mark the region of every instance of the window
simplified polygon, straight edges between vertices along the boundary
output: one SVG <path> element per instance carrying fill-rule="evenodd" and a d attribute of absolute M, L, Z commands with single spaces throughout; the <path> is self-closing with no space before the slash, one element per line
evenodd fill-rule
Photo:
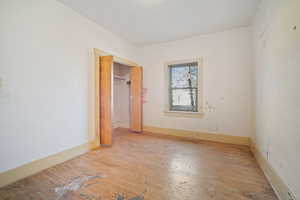
<path fill-rule="evenodd" d="M 172 112 L 181 113 L 200 113 L 201 106 L 200 105 L 200 96 L 201 98 L 200 91 L 201 93 L 200 86 L 200 60 L 191 60 L 189 61 L 185 61 L 168 63 L 166 64 L 167 86 L 166 90 L 167 102 L 166 101 L 167 107 L 166 111 L 170 113 Z"/>

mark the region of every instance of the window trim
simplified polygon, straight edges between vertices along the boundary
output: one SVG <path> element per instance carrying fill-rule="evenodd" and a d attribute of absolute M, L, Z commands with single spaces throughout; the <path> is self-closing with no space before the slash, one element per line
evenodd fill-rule
<path fill-rule="evenodd" d="M 166 116 L 185 117 L 193 117 L 197 118 L 202 117 L 204 113 L 202 108 L 203 102 L 202 98 L 203 96 L 203 66 L 202 68 L 203 63 L 203 59 L 201 58 L 197 58 L 193 59 L 179 60 L 167 62 L 164 65 L 165 75 L 164 94 L 165 100 L 164 105 L 164 113 Z M 172 65 L 176 65 L 190 63 L 194 63 L 192 62 L 196 62 L 198 63 L 197 68 L 198 66 L 198 83 L 197 100 L 198 98 L 197 112 L 181 111 L 176 111 L 170 110 L 169 99 L 169 85 L 170 81 L 169 66 Z"/>

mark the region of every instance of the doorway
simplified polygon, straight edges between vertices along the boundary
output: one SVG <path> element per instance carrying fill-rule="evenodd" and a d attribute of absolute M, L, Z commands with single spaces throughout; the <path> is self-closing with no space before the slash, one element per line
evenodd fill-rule
<path fill-rule="evenodd" d="M 96 74 L 96 108 L 98 108 L 96 115 L 97 131 L 99 143 L 102 146 L 111 146 L 113 143 L 113 129 L 119 127 L 129 128 L 131 132 L 142 133 L 142 68 L 136 64 L 126 60 L 110 55 L 102 55 L 95 57 L 99 60 L 96 63 L 96 70 L 99 70 Z"/>

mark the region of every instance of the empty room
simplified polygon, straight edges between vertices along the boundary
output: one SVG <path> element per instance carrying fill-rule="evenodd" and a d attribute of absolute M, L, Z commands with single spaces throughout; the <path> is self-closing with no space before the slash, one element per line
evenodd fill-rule
<path fill-rule="evenodd" d="M 105 0 L 0 0 L 0 200 L 300 200 L 300 0 Z"/>

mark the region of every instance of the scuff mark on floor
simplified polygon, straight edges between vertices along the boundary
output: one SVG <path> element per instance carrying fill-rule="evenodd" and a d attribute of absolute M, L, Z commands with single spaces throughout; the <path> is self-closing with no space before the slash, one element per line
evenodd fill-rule
<path fill-rule="evenodd" d="M 92 199 L 89 195 L 82 193 L 81 192 L 80 197 L 81 197 L 85 200 L 92 200 Z"/>
<path fill-rule="evenodd" d="M 116 200 L 125 200 L 124 196 L 120 195 L 117 195 Z"/>
<path fill-rule="evenodd" d="M 86 182 L 93 179 L 100 178 L 104 178 L 105 176 L 101 174 L 96 174 L 98 175 L 84 175 L 77 177 L 71 181 L 67 184 L 61 187 L 56 187 L 54 190 L 57 195 L 58 195 L 58 199 L 59 199 L 64 196 L 67 192 L 72 191 L 76 191 L 81 188 L 84 184 Z"/>
<path fill-rule="evenodd" d="M 102 184 L 101 182 L 95 182 L 93 183 L 92 183 L 84 185 L 85 188 L 95 185 Z"/>
<path fill-rule="evenodd" d="M 210 199 L 216 199 L 216 192 L 214 187 L 209 187 L 208 189 L 207 187 L 207 192 L 209 196 Z"/>
<path fill-rule="evenodd" d="M 130 198 L 127 200 L 144 200 L 144 197 L 142 196 L 138 196 Z M 117 195 L 116 200 L 125 200 L 125 197 L 122 195 Z"/>
<path fill-rule="evenodd" d="M 138 196 L 136 197 L 131 198 L 128 200 L 144 200 L 144 197 Z"/>

